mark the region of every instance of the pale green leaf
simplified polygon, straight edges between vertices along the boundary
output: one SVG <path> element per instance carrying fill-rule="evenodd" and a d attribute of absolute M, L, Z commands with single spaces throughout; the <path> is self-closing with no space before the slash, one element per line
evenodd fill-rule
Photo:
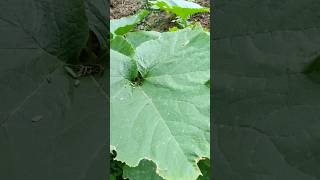
<path fill-rule="evenodd" d="M 158 39 L 161 33 L 154 31 L 138 31 L 136 32 L 130 32 L 126 34 L 126 39 L 132 43 L 134 47 L 136 47 L 140 45 L 142 43 L 151 40 Z"/>
<path fill-rule="evenodd" d="M 110 110 L 111 122 L 111 144 L 117 151 L 117 159 L 132 167 L 138 165 L 141 159 L 150 159 L 156 164 L 160 176 L 169 180 L 194 180 L 201 174 L 196 162 L 201 157 L 210 157 L 210 91 L 206 84 L 210 77 L 210 50 L 209 35 L 202 31 L 185 30 L 185 31 L 163 33 L 158 39 L 147 41 L 136 48 L 135 64 L 126 56 L 111 50 L 111 106 Z M 137 68 L 144 78 L 141 85 L 132 85 L 132 70 L 128 67 Z"/>

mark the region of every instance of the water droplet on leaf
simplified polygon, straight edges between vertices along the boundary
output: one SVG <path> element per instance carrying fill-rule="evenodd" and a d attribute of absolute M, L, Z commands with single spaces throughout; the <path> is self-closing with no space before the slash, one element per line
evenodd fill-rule
<path fill-rule="evenodd" d="M 75 80 L 74 85 L 76 87 L 78 87 L 80 84 L 80 80 L 76 79 L 78 80 Z"/>

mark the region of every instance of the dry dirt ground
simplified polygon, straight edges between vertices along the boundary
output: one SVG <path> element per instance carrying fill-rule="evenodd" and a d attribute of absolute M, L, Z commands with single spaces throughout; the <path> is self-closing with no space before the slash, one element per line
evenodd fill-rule
<path fill-rule="evenodd" d="M 158 12 L 154 11 L 156 12 L 151 12 L 145 19 L 137 28 L 142 30 L 152 30 L 161 32 L 166 31 L 171 27 L 175 27 L 175 23 L 171 22 L 171 21 L 175 19 L 174 15 L 172 14 L 167 14 L 164 12 Z M 110 13 L 111 19 L 119 19 L 119 18 L 135 14 L 136 12 L 145 7 L 147 0 L 111 0 L 110 9 Z M 192 21 L 196 21 L 201 23 L 204 28 L 210 29 L 210 13 L 200 13 L 193 15 L 191 18 Z M 210 8 L 210 0 L 196 0 L 194 1 L 202 6 Z"/>
<path fill-rule="evenodd" d="M 119 18 L 135 14 L 138 10 L 142 8 L 144 4 L 143 0 L 111 0 L 110 7 L 110 15 L 111 19 L 119 19 Z"/>
<path fill-rule="evenodd" d="M 210 29 L 210 13 L 198 13 L 200 14 L 196 14 L 191 17 L 192 20 L 200 22 L 202 26 L 208 29 Z M 204 7 L 206 7 L 210 8 L 210 0 L 196 0 L 195 2 Z"/>

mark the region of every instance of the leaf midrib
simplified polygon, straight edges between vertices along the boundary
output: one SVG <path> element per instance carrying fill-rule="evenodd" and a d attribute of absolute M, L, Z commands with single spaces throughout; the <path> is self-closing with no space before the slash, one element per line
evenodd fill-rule
<path fill-rule="evenodd" d="M 142 93 L 145 97 L 150 103 L 153 107 L 160 117 L 160 118 L 165 125 L 165 126 L 168 130 L 170 132 L 171 138 L 172 136 L 174 140 L 177 144 L 179 148 L 179 149 L 185 158 L 186 162 L 190 162 L 189 161 L 181 146 L 175 138 L 175 136 L 173 135 L 171 130 L 165 122 L 165 120 L 162 116 L 161 114 L 156 107 L 154 103 L 144 90 L 139 86 L 139 90 L 140 89 Z"/>

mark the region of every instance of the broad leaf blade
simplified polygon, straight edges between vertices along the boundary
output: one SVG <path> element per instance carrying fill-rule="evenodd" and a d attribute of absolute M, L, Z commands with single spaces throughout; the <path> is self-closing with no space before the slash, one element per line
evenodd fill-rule
<path fill-rule="evenodd" d="M 126 39 L 132 43 L 134 47 L 137 47 L 144 42 L 151 40 L 158 39 L 160 37 L 161 33 L 154 31 L 139 31 L 135 32 L 130 32 L 126 34 Z"/>
<path fill-rule="evenodd" d="M 23 44 L 19 42 L 25 42 L 42 49 L 56 56 L 65 61 L 77 59 L 83 46 L 85 46 L 88 36 L 88 24 L 86 15 L 84 11 L 84 3 L 78 0 L 56 1 L 45 0 L 43 1 L 34 1 L 19 0 L 15 1 L 1 1 L 0 4 L 1 9 L 0 13 L 1 21 L 4 25 L 2 29 L 4 32 L 3 36 L 1 40 L 4 44 L 1 46 L 17 48 Z M 18 36 L 10 36 L 8 35 L 20 35 Z M 7 32 L 12 30 L 15 32 Z M 4 41 L 8 41 L 6 45 Z M 18 39 L 11 39 L 13 37 Z"/>
<path fill-rule="evenodd" d="M 1 59 L 0 66 L 0 97 L 1 101 L 0 108 L 0 144 L 1 148 L 0 159 L 0 179 L 45 179 L 49 180 L 60 179 L 92 179 L 106 175 L 95 170 L 101 169 L 101 160 L 106 160 L 101 152 L 105 146 L 105 133 L 106 119 L 105 114 L 106 96 L 100 91 L 104 88 L 91 77 L 81 79 L 80 87 L 74 87 L 74 80 L 70 78 L 62 67 L 65 61 L 72 61 L 78 58 L 79 53 L 86 43 L 89 29 L 83 1 L 74 0 L 60 1 L 32 1 L 18 0 L 16 1 L 1 1 L 0 24 L 0 34 L 5 35 L 0 38 L 0 55 Z"/>
<path fill-rule="evenodd" d="M 215 154 L 213 162 L 215 162 L 213 175 L 216 179 L 227 180 L 231 179 L 244 180 L 276 179 L 291 180 L 314 180 L 320 178 L 320 165 L 319 156 L 320 144 L 319 140 L 320 88 L 319 84 L 310 79 L 304 71 L 306 66 L 313 63 L 315 56 L 319 54 L 320 32 L 318 28 L 320 23 L 319 13 L 320 2 L 315 0 L 301 1 L 274 1 L 270 2 L 262 1 L 256 2 L 244 0 L 227 2 L 216 1 L 215 38 L 214 64 L 215 76 L 213 83 L 215 98 L 214 102 L 215 128 Z"/>
<path fill-rule="evenodd" d="M 111 143 L 116 149 L 118 154 L 117 159 L 125 162 L 130 166 L 137 166 L 140 160 L 145 157 L 155 162 L 158 166 L 160 176 L 166 179 L 195 179 L 200 175 L 200 171 L 196 163 L 196 159 L 200 157 L 210 157 L 210 145 L 209 98 L 209 89 L 205 84 L 210 77 L 209 68 L 209 36 L 205 33 L 201 31 L 181 31 L 173 33 L 163 33 L 159 39 L 147 41 L 136 48 L 136 61 L 140 72 L 145 78 L 141 86 L 132 86 L 129 80 L 124 75 L 120 76 L 119 69 L 123 66 L 119 66 L 113 61 L 119 61 L 119 57 L 111 56 Z"/>

